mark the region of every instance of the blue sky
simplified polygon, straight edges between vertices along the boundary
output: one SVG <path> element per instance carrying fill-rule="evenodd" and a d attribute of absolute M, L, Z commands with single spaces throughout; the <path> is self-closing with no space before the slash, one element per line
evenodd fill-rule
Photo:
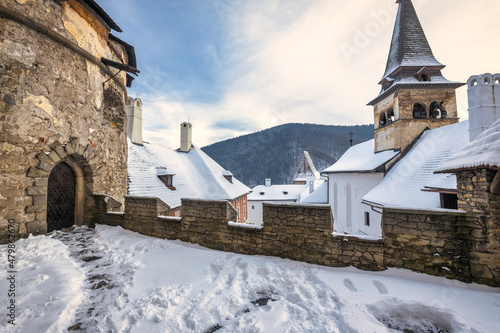
<path fill-rule="evenodd" d="M 372 108 L 365 105 L 381 91 L 378 83 L 384 72 L 397 8 L 394 0 L 345 1 L 341 0 L 293 0 L 97 0 L 125 32 L 116 34 L 135 47 L 141 73 L 128 93 L 133 97 L 139 96 L 143 100 L 144 138 L 176 149 L 179 145 L 179 124 L 188 119 L 193 123 L 193 137 L 195 144 L 201 146 L 289 122 L 300 122 L 347 125 L 373 123 Z M 500 26 L 497 21 L 500 5 L 499 0 L 412 0 L 436 57 L 448 67 L 442 72 L 449 80 L 465 82 L 471 75 L 487 72 L 500 72 L 499 47 Z M 458 95 L 460 117 L 467 118 L 466 89 L 460 87 Z"/>

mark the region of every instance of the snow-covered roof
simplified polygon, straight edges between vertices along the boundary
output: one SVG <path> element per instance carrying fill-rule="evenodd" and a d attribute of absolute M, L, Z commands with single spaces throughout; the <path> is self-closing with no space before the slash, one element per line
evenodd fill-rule
<path fill-rule="evenodd" d="M 328 182 L 324 180 L 316 180 L 314 183 L 314 191 L 310 192 L 309 186 L 300 194 L 299 201 L 301 203 L 328 203 Z"/>
<path fill-rule="evenodd" d="M 483 168 L 500 169 L 500 118 L 490 126 L 490 128 L 482 133 L 462 150 L 457 153 L 439 167 L 436 171 L 439 172 L 451 172 L 461 170 Z"/>
<path fill-rule="evenodd" d="M 299 166 L 296 176 L 294 177 L 294 181 L 307 181 L 311 178 L 313 177 L 317 179 L 320 179 L 320 174 L 315 167 L 313 162 L 308 152 L 304 150 Z"/>
<path fill-rule="evenodd" d="M 424 132 L 422 136 L 404 158 L 397 163 L 373 190 L 368 193 L 363 197 L 363 201 L 382 206 L 396 206 L 420 208 L 440 208 L 439 194 L 435 193 L 422 191 L 426 187 L 437 187 L 437 185 L 450 182 L 449 174 L 435 174 L 434 172 L 441 164 L 467 145 L 469 136 L 468 131 L 468 121 L 442 127 Z"/>
<path fill-rule="evenodd" d="M 305 190 L 309 188 L 307 184 L 303 185 L 294 185 L 274 185 L 266 187 L 265 185 L 259 185 L 253 188 L 252 191 L 248 196 L 248 201 L 290 201 L 298 201 L 301 193 Z"/>
<path fill-rule="evenodd" d="M 425 185 L 425 189 L 440 191 L 440 190 L 445 191 L 445 190 L 452 191 L 456 191 L 457 189 L 457 180 L 455 175 L 453 174 L 447 174 L 446 173 L 447 177 L 442 178 L 429 184 Z"/>
<path fill-rule="evenodd" d="M 443 68 L 445 66 L 437 61 L 434 56 L 423 29 L 421 25 L 414 7 L 411 1 L 405 0 L 400 3 L 393 33 L 389 55 L 384 76 L 384 78 L 390 75 L 398 68 L 407 66 L 416 67 L 425 67 L 430 66 Z"/>
<path fill-rule="evenodd" d="M 136 196 L 151 196 L 158 197 L 172 208 L 181 207 L 181 198 L 189 198 L 219 200 L 233 200 L 250 192 L 249 188 L 233 177 L 232 183 L 225 178 L 229 173 L 194 144 L 188 153 L 178 151 L 153 144 L 144 143 L 144 146 L 133 144 L 128 138 L 128 166 L 129 194 Z M 168 175 L 173 175 L 173 189 L 168 188 L 158 177 L 158 175 Z"/>
<path fill-rule="evenodd" d="M 400 152 L 393 150 L 389 150 L 375 153 L 375 141 L 373 139 L 354 146 L 349 149 L 337 162 L 328 168 L 322 171 L 324 173 L 356 172 L 372 172 L 392 159 Z"/>

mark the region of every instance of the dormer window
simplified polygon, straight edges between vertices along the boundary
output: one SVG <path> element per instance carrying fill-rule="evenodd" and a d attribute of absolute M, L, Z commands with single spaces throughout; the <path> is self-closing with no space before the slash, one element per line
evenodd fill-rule
<path fill-rule="evenodd" d="M 169 189 L 174 190 L 175 190 L 175 187 L 173 185 L 173 176 L 175 175 L 158 175 L 158 177 Z"/>
<path fill-rule="evenodd" d="M 231 183 L 233 183 L 233 175 L 230 171 L 224 170 L 222 173 L 222 174 L 226 180 L 230 182 Z"/>
<path fill-rule="evenodd" d="M 164 167 L 157 167 L 156 170 L 157 177 L 170 189 L 175 191 L 175 187 L 173 185 L 173 178 L 174 174 L 170 174 L 168 173 L 166 168 Z"/>
<path fill-rule="evenodd" d="M 417 72 L 416 76 L 420 83 L 421 82 L 430 82 L 431 80 L 431 74 L 430 70 L 426 68 L 422 68 L 419 72 Z"/>
<path fill-rule="evenodd" d="M 382 82 L 383 90 L 385 91 L 389 89 L 392 85 L 394 81 L 393 79 L 389 78 L 382 80 Z"/>

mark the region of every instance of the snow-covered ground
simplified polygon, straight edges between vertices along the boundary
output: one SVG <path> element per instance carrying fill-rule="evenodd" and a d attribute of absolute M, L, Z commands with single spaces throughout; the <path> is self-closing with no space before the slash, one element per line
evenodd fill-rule
<path fill-rule="evenodd" d="M 147 237 L 115 227 L 98 226 L 95 230 L 83 228 L 73 229 L 69 232 L 56 232 L 48 236 L 33 236 L 17 242 L 17 315 L 15 327 L 7 323 L 6 309 L 8 288 L 6 259 L 4 254 L 0 268 L 1 332 L 57 332 L 74 331 L 97 332 L 372 332 L 500 332 L 500 290 L 394 269 L 379 273 L 365 272 L 351 268 L 329 268 L 270 257 L 238 255 L 206 249 L 196 245 Z M 0 246 L 0 251 L 6 255 L 6 246 Z"/>

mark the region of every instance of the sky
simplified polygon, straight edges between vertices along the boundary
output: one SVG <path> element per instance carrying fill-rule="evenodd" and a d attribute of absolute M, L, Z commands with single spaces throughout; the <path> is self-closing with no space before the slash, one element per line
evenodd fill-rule
<path fill-rule="evenodd" d="M 135 47 L 140 73 L 128 94 L 143 101 L 143 134 L 145 140 L 174 148 L 179 148 L 180 122 L 189 121 L 193 124 L 193 140 L 196 145 L 202 146 L 290 122 L 336 125 L 373 124 L 373 109 L 366 104 L 380 93 L 379 82 L 384 72 L 398 6 L 394 0 L 365 0 L 361 1 L 321 0 L 97 0 L 125 32 L 115 34 Z M 497 15 L 500 11 L 500 0 L 412 0 L 436 59 L 447 66 L 442 72 L 448 80 L 464 82 L 472 75 L 500 72 L 500 44 L 498 40 L 500 33 Z M 459 115 L 462 119 L 468 118 L 466 87 L 457 90 Z"/>

